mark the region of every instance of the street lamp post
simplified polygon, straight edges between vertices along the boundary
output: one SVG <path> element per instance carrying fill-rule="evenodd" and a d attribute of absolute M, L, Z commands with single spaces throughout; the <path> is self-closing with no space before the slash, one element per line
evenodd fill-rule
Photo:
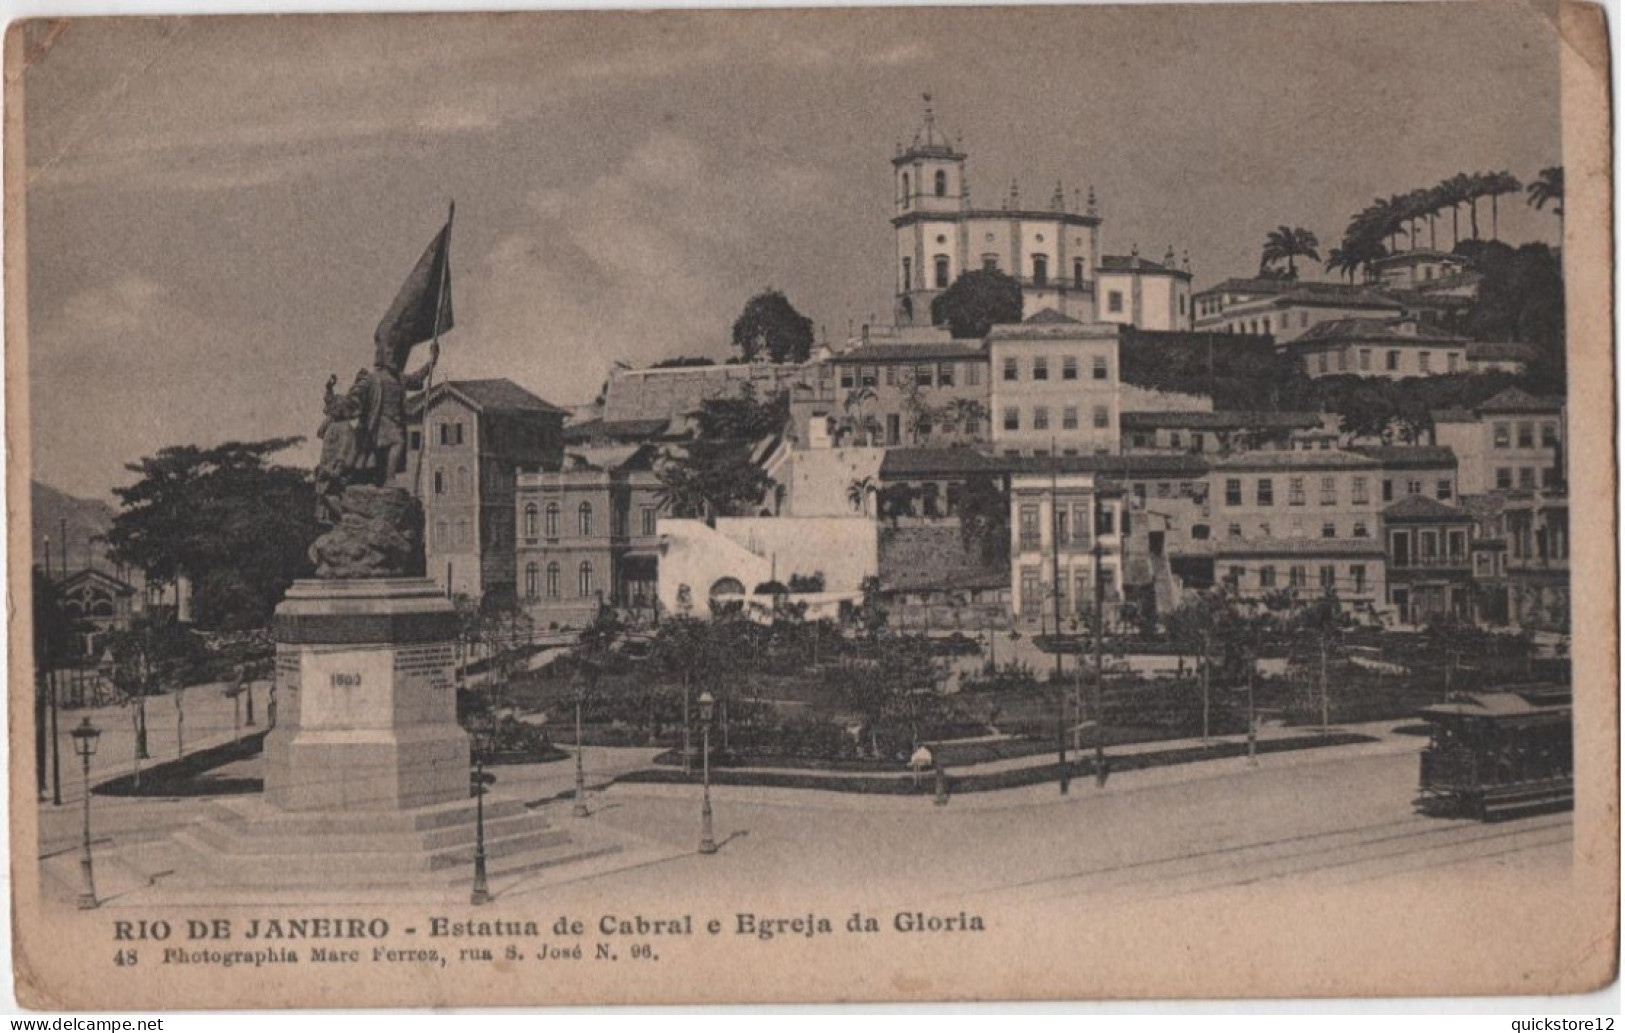
<path fill-rule="evenodd" d="M 586 817 L 590 813 L 586 802 L 584 768 L 582 745 L 582 727 L 583 691 L 578 687 L 575 702 L 575 790 L 572 812 L 575 817 Z"/>
<path fill-rule="evenodd" d="M 485 755 L 490 748 L 493 732 L 490 726 L 491 716 L 488 711 L 482 710 L 474 716 L 471 726 L 474 768 L 473 777 L 473 790 L 476 801 L 476 840 L 474 858 L 474 880 L 470 898 L 471 905 L 482 905 L 489 902 L 490 895 L 488 887 L 483 812 L 483 800 L 490 777 L 484 771 Z"/>
<path fill-rule="evenodd" d="M 83 909 L 93 909 L 99 905 L 95 888 L 91 850 L 90 769 L 90 758 L 95 752 L 100 731 L 92 725 L 89 717 L 85 717 L 80 725 L 71 731 L 75 749 L 81 759 L 84 782 L 83 826 L 81 859 L 82 887 L 78 897 L 78 908 Z"/>
<path fill-rule="evenodd" d="M 702 726 L 702 789 L 701 838 L 698 850 L 702 854 L 715 854 L 718 848 L 713 835 L 713 820 L 709 778 L 709 736 L 715 700 L 709 691 L 701 694 L 698 701 Z"/>
<path fill-rule="evenodd" d="M 250 727 L 256 726 L 253 686 L 253 680 L 245 674 L 243 685 L 246 696 L 245 715 L 245 726 Z"/>

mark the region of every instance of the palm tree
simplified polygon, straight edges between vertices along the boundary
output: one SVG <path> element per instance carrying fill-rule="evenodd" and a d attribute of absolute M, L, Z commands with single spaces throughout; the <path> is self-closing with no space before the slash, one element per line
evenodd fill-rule
<path fill-rule="evenodd" d="M 1492 239 L 1498 240 L 1498 199 L 1500 195 L 1519 193 L 1524 189 L 1522 183 L 1508 171 L 1503 171 L 1488 173 L 1486 177 L 1488 194 L 1492 202 Z"/>
<path fill-rule="evenodd" d="M 1309 230 L 1299 227 L 1290 227 L 1283 224 L 1267 235 L 1262 252 L 1262 263 L 1266 265 L 1284 260 L 1287 264 L 1287 279 L 1297 279 L 1295 257 L 1304 257 L 1316 261 L 1320 260 L 1318 238 Z"/>
<path fill-rule="evenodd" d="M 1477 202 L 1488 194 L 1488 181 L 1486 175 L 1481 173 L 1463 174 L 1466 181 L 1465 186 L 1469 207 L 1472 236 L 1475 241 L 1480 238 L 1480 234 L 1477 213 Z"/>
<path fill-rule="evenodd" d="M 1352 242 L 1346 241 L 1344 246 L 1332 246 L 1325 261 L 1325 268 L 1329 271 L 1337 271 L 1352 283 L 1355 272 L 1360 268 L 1361 263 L 1354 248 L 1346 246 Z"/>
<path fill-rule="evenodd" d="M 1427 219 L 1430 239 L 1429 248 L 1436 250 L 1436 237 L 1433 220 L 1438 211 L 1432 189 L 1416 189 L 1405 195 L 1404 209 L 1410 223 L 1413 245 L 1420 237 L 1415 223 L 1422 219 Z"/>
<path fill-rule="evenodd" d="M 1441 206 L 1449 206 L 1452 211 L 1452 237 L 1453 245 L 1459 242 L 1459 207 L 1471 200 L 1470 179 L 1466 174 L 1458 174 L 1440 182 L 1435 189 L 1438 193 Z"/>
<path fill-rule="evenodd" d="M 879 490 L 878 486 L 872 477 L 866 476 L 860 479 L 854 479 L 848 485 L 846 495 L 847 500 L 856 511 L 864 515 L 868 515 L 868 502 L 870 498 L 877 494 Z"/>
<path fill-rule="evenodd" d="M 869 432 L 873 422 L 862 412 L 867 404 L 876 400 L 879 396 L 872 387 L 863 386 L 850 391 L 843 403 L 843 408 L 846 414 L 845 423 L 846 429 L 855 436 L 860 431 Z M 873 444 L 872 435 L 865 443 Z"/>
<path fill-rule="evenodd" d="M 1548 202 L 1554 202 L 1554 211 L 1561 219 L 1564 214 L 1564 168 L 1560 165 L 1540 170 L 1539 178 L 1528 185 L 1527 189 L 1529 196 L 1528 203 L 1542 211 Z"/>

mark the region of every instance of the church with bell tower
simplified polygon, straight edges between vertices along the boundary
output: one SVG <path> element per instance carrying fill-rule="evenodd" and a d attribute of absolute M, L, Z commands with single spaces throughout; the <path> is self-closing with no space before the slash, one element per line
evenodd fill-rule
<path fill-rule="evenodd" d="M 1190 264 L 1174 265 L 1171 247 L 1162 264 L 1133 256 L 1103 255 L 1100 242 L 1101 220 L 1093 187 L 1068 193 L 1059 182 L 1045 204 L 1025 203 L 1015 182 L 996 209 L 972 207 L 964 148 L 937 124 L 931 95 L 926 93 L 923 122 L 906 147 L 900 146 L 894 158 L 895 324 L 900 327 L 932 325 L 931 303 L 961 274 L 971 269 L 996 269 L 1016 279 L 1022 287 L 1024 319 L 1047 308 L 1081 322 L 1105 321 L 1162 330 L 1190 329 Z"/>
<path fill-rule="evenodd" d="M 1046 308 L 1085 322 L 1095 320 L 1095 285 L 1100 223 L 1091 189 L 1086 203 L 1075 190 L 1070 201 L 1059 183 L 1046 205 L 1024 204 L 1014 184 L 999 208 L 974 208 L 971 203 L 964 150 L 937 125 L 930 95 L 926 95 L 923 125 L 893 159 L 896 201 L 894 216 L 897 285 L 895 319 L 898 326 L 931 325 L 931 302 L 967 269 L 994 268 L 1019 280 L 1023 291 L 1025 317 Z"/>

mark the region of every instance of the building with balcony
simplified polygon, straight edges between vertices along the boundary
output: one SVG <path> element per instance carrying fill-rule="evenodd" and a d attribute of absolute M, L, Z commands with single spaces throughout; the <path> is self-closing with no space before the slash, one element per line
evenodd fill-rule
<path fill-rule="evenodd" d="M 659 482 L 654 471 L 656 445 L 615 445 L 570 448 L 557 468 L 532 468 L 519 471 L 515 480 L 514 516 L 518 534 L 515 549 L 519 602 L 538 627 L 580 627 L 591 621 L 603 604 L 639 611 L 652 611 L 657 593 L 659 546 L 658 523 L 663 511 Z"/>
<path fill-rule="evenodd" d="M 1435 619 L 1476 620 L 1472 541 L 1477 520 L 1472 512 L 1419 495 L 1411 495 L 1384 508 L 1381 512 L 1387 569 L 1387 604 L 1396 623 L 1403 625 L 1423 625 Z"/>
<path fill-rule="evenodd" d="M 1075 617 L 1082 621 L 1093 613 L 1097 578 L 1103 587 L 1106 622 L 1115 622 L 1124 595 L 1124 530 L 1122 492 L 1107 481 L 1094 457 L 1052 459 L 1045 464 L 1025 463 L 1010 478 L 1011 581 L 1010 602 L 1016 622 L 1032 628 L 1053 627 L 1056 612 L 1060 613 L 1064 628 Z M 1102 552 L 1097 568 L 1093 550 L 1098 542 Z"/>
<path fill-rule="evenodd" d="M 1182 546 L 1190 557 L 1211 556 L 1214 579 L 1247 596 L 1257 597 L 1288 588 L 1306 599 L 1330 589 L 1351 605 L 1380 605 L 1384 599 L 1384 554 L 1379 533 L 1380 464 L 1373 458 L 1342 450 L 1316 451 L 1254 451 L 1212 459 L 1207 483 L 1213 512 L 1208 543 L 1195 540 Z"/>
<path fill-rule="evenodd" d="M 1569 555 L 1569 505 L 1566 493 L 1536 491 L 1507 493 L 1501 514 L 1507 542 L 1506 564 L 1509 617 L 1512 624 L 1525 629 L 1563 634 L 1569 634 L 1571 601 Z"/>
<path fill-rule="evenodd" d="M 864 343 L 826 358 L 812 388 L 796 385 L 791 394 L 791 413 L 798 445 L 805 448 L 860 445 L 891 447 L 944 447 L 988 440 L 987 408 L 989 395 L 988 356 L 979 345 L 947 340 L 923 343 Z"/>
<path fill-rule="evenodd" d="M 1221 455 L 1236 451 L 1289 447 L 1297 433 L 1316 431 L 1322 426 L 1321 416 L 1315 413 L 1252 411 L 1199 411 L 1127 412 L 1121 414 L 1122 449 L 1125 454 L 1144 453 L 1189 453 L 1201 455 Z"/>
<path fill-rule="evenodd" d="M 991 450 L 1007 456 L 1073 456 L 1117 453 L 1119 449 L 1121 404 L 1119 373 L 1119 327 L 1110 323 L 1081 323 L 1053 310 L 1045 310 L 1019 324 L 993 326 L 987 340 Z"/>

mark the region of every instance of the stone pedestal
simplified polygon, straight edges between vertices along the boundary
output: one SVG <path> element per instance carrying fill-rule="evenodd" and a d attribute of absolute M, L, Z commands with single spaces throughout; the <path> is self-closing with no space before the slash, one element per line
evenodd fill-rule
<path fill-rule="evenodd" d="M 284 811 L 394 811 L 439 805 L 469 798 L 469 739 L 457 723 L 454 656 L 457 622 L 455 610 L 432 581 L 423 577 L 296 581 L 275 614 L 277 726 L 266 742 L 265 785 L 267 803 Z"/>

